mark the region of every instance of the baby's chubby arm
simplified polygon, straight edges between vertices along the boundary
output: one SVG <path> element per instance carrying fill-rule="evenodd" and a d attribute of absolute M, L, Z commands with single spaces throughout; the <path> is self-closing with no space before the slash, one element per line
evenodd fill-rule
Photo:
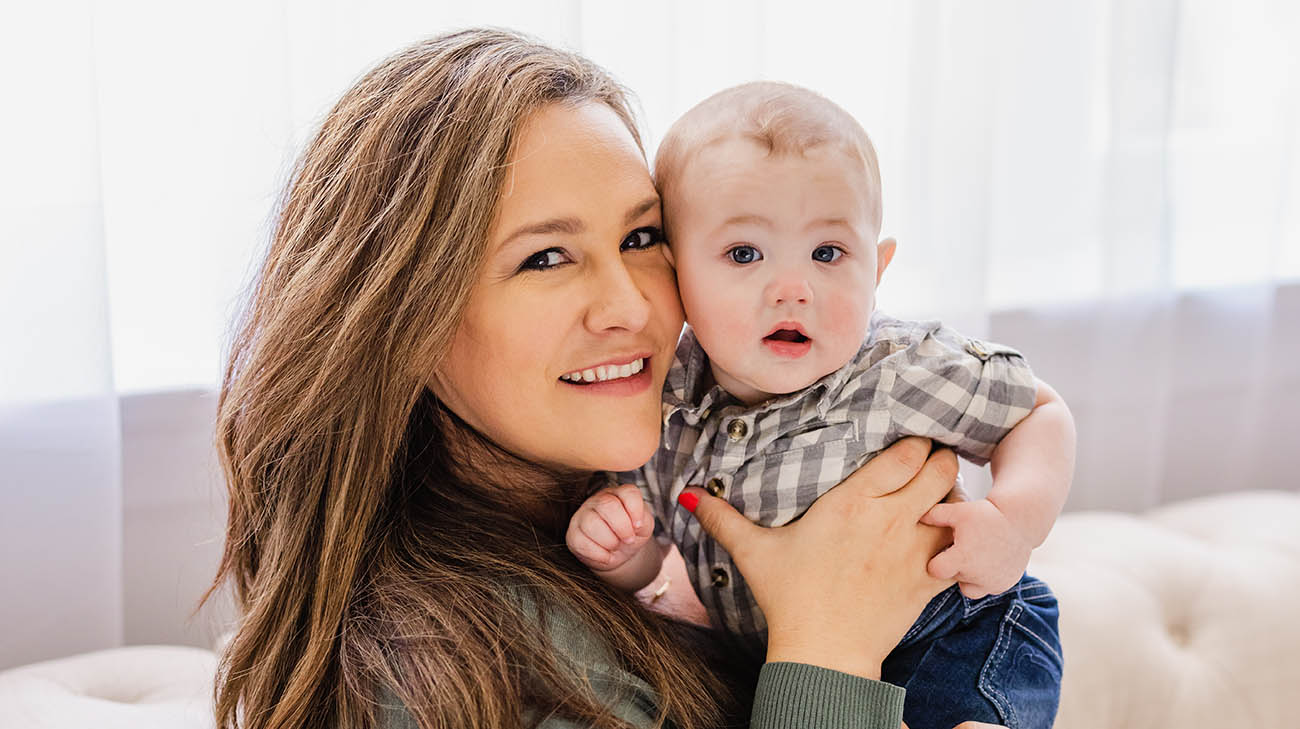
<path fill-rule="evenodd" d="M 627 592 L 635 592 L 650 583 L 659 574 L 665 554 L 653 537 L 654 517 L 635 485 L 624 485 L 604 488 L 586 499 L 572 517 L 566 535 L 566 543 L 572 553 L 604 581 Z"/>
<path fill-rule="evenodd" d="M 1062 398 L 1047 384 L 1038 379 L 1035 406 L 994 449 L 990 462 L 994 483 L 986 499 L 960 503 L 942 503 L 935 506 L 921 519 L 924 524 L 953 528 L 954 544 L 929 561 L 929 572 L 938 579 L 957 579 L 963 594 L 972 599 L 1004 591 L 1015 585 L 1028 563 L 1030 552 L 1044 541 L 1063 506 L 1071 484 L 1075 455 L 1075 430 L 1072 417 Z"/>

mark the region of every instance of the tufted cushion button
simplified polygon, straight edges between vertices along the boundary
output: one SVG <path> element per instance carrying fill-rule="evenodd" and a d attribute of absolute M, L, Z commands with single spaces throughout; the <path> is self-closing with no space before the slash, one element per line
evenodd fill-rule
<path fill-rule="evenodd" d="M 1171 623 L 1166 626 L 1166 631 L 1171 641 L 1175 644 L 1181 647 L 1185 647 L 1190 643 L 1191 637 L 1190 631 L 1185 623 Z"/>

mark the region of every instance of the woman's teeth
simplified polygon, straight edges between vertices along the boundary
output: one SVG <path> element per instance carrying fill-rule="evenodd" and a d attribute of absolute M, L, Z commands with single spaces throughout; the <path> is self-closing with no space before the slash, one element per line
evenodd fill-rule
<path fill-rule="evenodd" d="M 628 377 L 641 372 L 644 367 L 644 358 L 622 365 L 603 365 L 593 368 L 561 375 L 560 379 L 571 382 L 580 383 L 600 382 Z"/>

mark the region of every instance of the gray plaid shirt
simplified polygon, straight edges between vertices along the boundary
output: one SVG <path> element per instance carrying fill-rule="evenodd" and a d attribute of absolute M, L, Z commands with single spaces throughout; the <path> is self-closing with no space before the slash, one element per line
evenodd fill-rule
<path fill-rule="evenodd" d="M 797 518 L 819 497 L 896 440 L 908 435 L 926 436 L 954 448 L 960 455 L 979 464 L 987 463 L 996 444 L 1032 409 L 1036 396 L 1035 380 L 1020 354 L 1012 349 L 967 338 L 935 322 L 905 322 L 878 313 L 872 317 L 870 333 L 859 352 L 845 366 L 804 389 L 748 408 L 713 382 L 707 358 L 690 329 L 683 334 L 663 392 L 664 439 L 649 463 L 637 472 L 615 475 L 619 483 L 638 483 L 657 518 L 656 534 L 677 544 L 698 594 L 715 624 L 741 636 L 765 636 L 766 622 L 730 557 L 675 500 L 687 485 L 699 485 L 721 495 L 750 520 L 764 526 L 780 526 Z"/>

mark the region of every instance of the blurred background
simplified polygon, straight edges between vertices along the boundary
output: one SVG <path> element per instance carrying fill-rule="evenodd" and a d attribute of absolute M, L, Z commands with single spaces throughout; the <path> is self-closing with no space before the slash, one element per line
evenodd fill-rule
<path fill-rule="evenodd" d="M 879 294 L 882 308 L 900 317 L 939 317 L 965 331 L 1018 346 L 1069 402 L 1079 423 L 1079 465 L 1068 509 L 1140 510 L 1172 500 L 1244 488 L 1298 488 L 1292 457 L 1300 408 L 1300 53 L 1300 5 L 1286 0 L 1072 0 L 917 0 L 622 3 L 579 0 L 501 2 L 238 0 L 221 3 L 123 2 L 7 2 L 0 17 L 0 628 L 0 668 L 111 646 L 151 643 L 209 644 L 232 616 L 226 600 L 191 615 L 215 570 L 224 528 L 224 491 L 211 442 L 215 398 L 229 326 L 268 237 L 273 205 L 295 158 L 335 98 L 377 60 L 418 38 L 471 24 L 507 26 L 584 53 L 616 74 L 640 99 L 649 153 L 675 116 L 722 87 L 757 78 L 787 80 L 821 91 L 856 115 L 877 143 L 884 181 L 885 231 L 901 244 Z"/>

